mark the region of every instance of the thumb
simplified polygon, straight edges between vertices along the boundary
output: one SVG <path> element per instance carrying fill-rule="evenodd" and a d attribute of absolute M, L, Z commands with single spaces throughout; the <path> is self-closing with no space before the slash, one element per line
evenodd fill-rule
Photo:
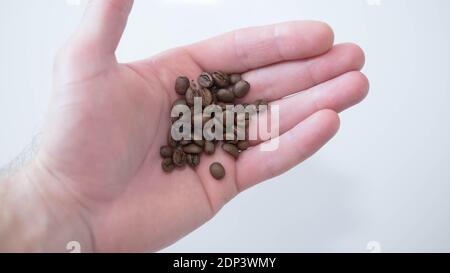
<path fill-rule="evenodd" d="M 127 20 L 133 4 L 133 0 L 90 0 L 87 7 L 83 20 L 77 32 L 77 35 L 80 40 L 86 42 L 90 45 L 94 45 L 98 48 L 97 52 L 103 52 L 107 54 L 114 54 L 126 26 Z"/>
<path fill-rule="evenodd" d="M 82 21 L 75 33 L 63 47 L 59 50 L 55 60 L 54 69 L 54 78 L 56 84 L 62 84 L 79 81 L 97 74 L 116 62 L 115 53 L 120 40 L 126 26 L 127 20 L 133 4 L 133 0 L 90 0 Z"/>

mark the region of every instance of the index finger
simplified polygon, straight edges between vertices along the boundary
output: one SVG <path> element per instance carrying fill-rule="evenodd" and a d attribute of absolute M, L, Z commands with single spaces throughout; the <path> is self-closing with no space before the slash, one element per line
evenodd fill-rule
<path fill-rule="evenodd" d="M 245 72 L 260 67 L 284 61 L 303 59 L 320 55 L 331 49 L 334 42 L 334 35 L 332 30 L 327 24 L 313 21 L 293 21 L 278 24 L 258 27 L 253 27 L 230 32 L 220 36 L 191 45 L 186 48 L 190 55 L 194 60 L 202 69 L 210 71 L 215 70 L 221 70 L 225 72 Z"/>

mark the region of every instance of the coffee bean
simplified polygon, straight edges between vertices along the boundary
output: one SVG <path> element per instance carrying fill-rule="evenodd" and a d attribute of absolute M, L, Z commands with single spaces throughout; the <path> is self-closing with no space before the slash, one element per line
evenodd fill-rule
<path fill-rule="evenodd" d="M 195 99 L 197 92 L 195 88 L 189 87 L 186 92 L 185 94 L 185 98 L 187 105 L 192 106 L 194 105 L 194 97 Z"/>
<path fill-rule="evenodd" d="M 232 103 L 234 100 L 234 95 L 233 91 L 232 91 L 228 89 L 220 89 L 217 93 L 217 97 L 219 101 L 226 103 Z"/>
<path fill-rule="evenodd" d="M 205 140 L 194 140 L 194 142 L 197 146 L 202 147 L 204 147 L 205 143 Z"/>
<path fill-rule="evenodd" d="M 160 148 L 160 155 L 164 158 L 171 158 L 173 154 L 173 148 L 169 146 L 164 146 Z"/>
<path fill-rule="evenodd" d="M 226 143 L 222 145 L 222 149 L 226 152 L 231 155 L 235 158 L 237 159 L 239 156 L 239 150 L 235 145 L 228 143 Z"/>
<path fill-rule="evenodd" d="M 250 145 L 249 141 L 239 141 L 237 144 L 238 149 L 242 151 L 243 151 L 247 150 L 250 146 Z"/>
<path fill-rule="evenodd" d="M 239 74 L 234 74 L 230 75 L 230 83 L 234 85 L 235 84 L 239 82 L 240 80 L 241 82 L 241 75 Z"/>
<path fill-rule="evenodd" d="M 177 143 L 172 137 L 170 129 L 167 137 L 167 142 L 168 146 L 173 147 L 171 148 L 176 148 L 177 144 Z"/>
<path fill-rule="evenodd" d="M 184 146 L 188 145 L 192 143 L 192 140 L 184 140 L 184 139 L 180 141 L 180 145 Z"/>
<path fill-rule="evenodd" d="M 250 89 L 250 84 L 247 82 L 243 80 L 242 80 L 235 84 L 235 85 L 233 89 L 234 94 L 237 98 L 241 98 L 245 97 L 248 93 Z"/>
<path fill-rule="evenodd" d="M 183 151 L 186 153 L 191 154 L 198 154 L 202 152 L 203 151 L 202 147 L 200 147 L 195 144 L 190 144 L 188 145 L 183 147 Z"/>
<path fill-rule="evenodd" d="M 184 95 L 188 89 L 190 85 L 189 79 L 186 77 L 178 77 L 176 80 L 175 86 L 175 90 L 177 94 L 182 95 Z"/>
<path fill-rule="evenodd" d="M 223 88 L 228 87 L 229 83 L 229 79 L 228 75 L 222 72 L 218 71 L 217 71 L 212 74 L 212 77 L 216 86 L 219 87 Z"/>
<path fill-rule="evenodd" d="M 161 164 L 163 171 L 168 173 L 172 172 L 175 168 L 175 165 L 173 163 L 171 158 L 167 158 L 163 159 L 163 160 Z"/>
<path fill-rule="evenodd" d="M 205 141 L 204 148 L 204 150 L 205 154 L 210 155 L 214 154 L 215 150 L 215 144 L 213 142 L 209 141 Z"/>
<path fill-rule="evenodd" d="M 209 169 L 211 174 L 216 180 L 220 180 L 224 178 L 225 176 L 225 170 L 221 163 L 216 162 L 212 164 L 211 164 Z"/>
<path fill-rule="evenodd" d="M 182 149 L 178 148 L 174 151 L 172 158 L 173 164 L 177 166 L 178 167 L 183 167 L 186 163 L 186 155 L 183 151 Z"/>
<path fill-rule="evenodd" d="M 200 163 L 200 156 L 196 154 L 187 154 L 186 157 L 186 163 L 191 167 L 197 167 Z"/>
<path fill-rule="evenodd" d="M 212 87 L 214 83 L 213 77 L 208 73 L 206 72 L 204 72 L 198 77 L 197 81 L 199 85 L 203 87 L 208 88 Z"/>
<path fill-rule="evenodd" d="M 211 104 L 213 101 L 213 97 L 211 91 L 206 88 L 204 88 L 200 90 L 200 95 L 202 99 L 202 106 L 205 107 L 211 105 Z"/>

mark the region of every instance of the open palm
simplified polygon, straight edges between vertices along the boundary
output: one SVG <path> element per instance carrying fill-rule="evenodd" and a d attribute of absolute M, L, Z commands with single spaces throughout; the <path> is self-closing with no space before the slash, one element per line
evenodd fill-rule
<path fill-rule="evenodd" d="M 314 153 L 334 135 L 340 125 L 337 113 L 361 101 L 367 95 L 368 81 L 360 71 L 364 62 L 364 53 L 352 43 L 333 46 L 333 33 L 327 25 L 316 22 L 293 22 L 241 30 L 192 45 L 174 49 L 142 61 L 128 64 L 117 64 L 114 54 L 123 31 L 132 5 L 132 0 L 91 1 L 79 30 L 59 53 L 55 66 L 54 94 L 43 143 L 37 159 L 42 170 L 49 173 L 59 181 L 58 185 L 78 204 L 77 209 L 89 228 L 92 240 L 90 247 L 97 251 L 125 251 L 158 250 L 174 242 L 206 222 L 226 203 L 243 190 L 286 171 Z M 168 119 L 172 102 L 176 99 L 174 81 L 180 74 L 194 79 L 201 71 L 243 72 L 243 77 L 253 86 L 246 100 L 267 99 L 280 106 L 280 147 L 273 152 L 262 152 L 256 145 L 244 153 L 236 162 L 220 149 L 212 156 L 202 156 L 202 162 L 195 171 L 189 168 L 166 175 L 160 168 L 159 147 L 165 144 L 169 127 Z M 214 161 L 221 161 L 227 170 L 227 176 L 219 182 L 211 178 L 208 167 Z"/>

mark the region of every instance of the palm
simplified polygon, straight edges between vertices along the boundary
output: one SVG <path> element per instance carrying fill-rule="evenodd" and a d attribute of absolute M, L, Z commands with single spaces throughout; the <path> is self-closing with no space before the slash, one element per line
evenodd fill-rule
<path fill-rule="evenodd" d="M 259 182 L 284 172 L 316 151 L 333 135 L 337 128 L 336 114 L 322 109 L 342 110 L 364 98 L 367 84 L 359 72 L 346 73 L 361 68 L 363 57 L 355 46 L 341 45 L 328 52 L 332 41 L 329 29 L 317 23 L 293 23 L 276 26 L 288 34 L 281 36 L 262 37 L 259 33 L 275 33 L 271 27 L 241 31 L 242 37 L 251 36 L 240 44 L 230 44 L 231 39 L 235 42 L 239 32 L 187 47 L 176 49 L 144 61 L 128 64 L 119 64 L 106 58 L 97 60 L 86 71 L 84 62 L 80 62 L 80 53 L 86 60 L 95 58 L 90 50 L 74 51 L 58 65 L 72 68 L 62 75 L 56 75 L 55 93 L 46 141 L 40 157 L 45 166 L 66 185 L 87 210 L 97 249 L 156 250 L 168 245 L 205 222 L 227 202 L 241 191 Z M 188 168 L 167 175 L 160 168 L 159 147 L 165 143 L 169 126 L 168 118 L 171 102 L 176 99 L 173 83 L 177 76 L 184 75 L 193 78 L 202 71 L 223 69 L 227 72 L 247 72 L 243 75 L 253 86 L 248 99 L 267 98 L 280 105 L 280 114 L 288 116 L 280 125 L 280 147 L 276 151 L 264 153 L 254 146 L 239 159 L 238 165 L 220 149 L 212 156 L 202 156 L 202 162 L 195 171 Z M 228 172 L 223 181 L 217 182 L 210 176 L 208 168 L 213 161 L 221 161 Z M 281 41 L 293 45 L 298 31 L 312 44 L 279 47 Z M 276 100 L 306 88 L 304 93 L 284 100 Z M 291 71 L 304 71 L 307 66 L 310 77 L 299 76 Z M 346 58 L 335 65 L 337 57 L 344 54 Z M 235 46 L 239 46 L 243 53 L 236 55 Z M 265 43 L 266 47 L 257 47 L 258 43 Z M 266 39 L 258 42 L 257 37 Z M 279 78 L 287 79 L 280 83 Z"/>

